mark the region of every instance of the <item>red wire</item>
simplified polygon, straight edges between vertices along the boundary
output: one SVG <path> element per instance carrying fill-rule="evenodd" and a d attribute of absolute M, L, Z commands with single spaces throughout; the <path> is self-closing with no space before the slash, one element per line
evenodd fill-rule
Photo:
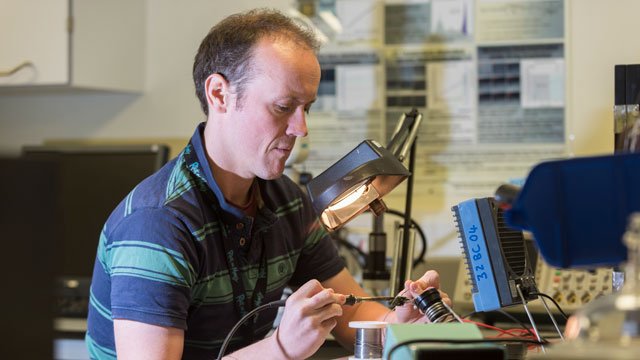
<path fill-rule="evenodd" d="M 464 319 L 465 322 L 472 323 L 477 326 L 482 327 L 496 331 L 500 333 L 497 337 L 503 336 L 504 335 L 508 335 L 514 337 L 532 337 L 528 330 L 519 328 L 509 329 L 507 330 L 503 329 L 483 323 L 478 322 L 467 319 Z M 517 334 L 512 333 L 516 332 Z M 529 336 L 525 336 L 525 334 Z"/>
<path fill-rule="evenodd" d="M 535 334 L 535 330 L 531 329 L 515 328 L 506 330 L 497 327 L 467 319 L 462 320 L 468 323 L 472 323 L 477 326 L 482 327 L 500 332 L 497 336 L 488 338 L 499 338 L 504 335 L 508 335 L 513 337 L 528 338 L 535 338 L 530 334 Z M 535 349 L 538 349 L 537 345 L 528 345 L 527 348 L 529 352 Z"/>
<path fill-rule="evenodd" d="M 502 334 L 506 334 L 508 335 L 515 336 L 508 331 L 497 327 L 496 327 L 486 324 L 474 321 L 468 319 L 464 319 L 464 322 L 472 323 L 476 325 L 477 326 L 482 327 L 500 332 Z"/>

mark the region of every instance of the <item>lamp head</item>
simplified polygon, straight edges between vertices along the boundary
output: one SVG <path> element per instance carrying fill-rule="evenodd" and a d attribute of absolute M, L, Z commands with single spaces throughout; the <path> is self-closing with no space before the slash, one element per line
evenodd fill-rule
<path fill-rule="evenodd" d="M 365 140 L 350 152 L 333 165 L 313 179 L 306 185 L 314 208 L 324 226 L 330 231 L 336 230 L 356 216 L 370 208 L 376 215 L 385 211 L 386 207 L 381 199 L 383 197 L 410 175 L 410 173 L 394 154 L 373 140 Z"/>

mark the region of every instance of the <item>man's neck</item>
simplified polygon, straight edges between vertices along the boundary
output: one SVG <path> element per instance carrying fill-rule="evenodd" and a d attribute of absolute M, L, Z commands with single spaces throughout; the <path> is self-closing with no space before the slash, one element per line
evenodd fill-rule
<path fill-rule="evenodd" d="M 250 202 L 251 189 L 254 179 L 249 179 L 243 178 L 231 172 L 225 170 L 218 166 L 213 160 L 209 159 L 210 166 L 215 180 L 222 192 L 226 200 L 237 206 L 241 207 Z"/>
<path fill-rule="evenodd" d="M 205 148 L 205 152 L 207 156 L 207 160 L 211 169 L 213 177 L 226 200 L 237 206 L 241 206 L 250 202 L 250 190 L 255 178 L 245 178 L 225 168 L 224 163 L 224 159 L 216 159 L 216 150 L 215 148 L 218 143 L 215 138 L 217 135 L 215 131 L 206 126 L 204 132 L 202 141 Z"/>

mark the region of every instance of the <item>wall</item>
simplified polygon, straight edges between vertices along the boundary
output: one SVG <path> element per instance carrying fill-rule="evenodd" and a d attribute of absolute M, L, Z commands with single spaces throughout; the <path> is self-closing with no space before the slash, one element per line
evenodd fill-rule
<path fill-rule="evenodd" d="M 154 0 L 147 3 L 147 26 L 146 91 L 142 94 L 79 94 L 49 93 L 0 95 L 0 152 L 17 152 L 22 145 L 39 143 L 46 138 L 188 137 L 197 122 L 202 119 L 191 81 L 192 59 L 201 38 L 215 22 L 230 13 L 257 6 L 268 6 L 284 8 L 294 0 L 237 0 L 232 2 L 205 0 L 178 2 L 167 0 Z M 640 52 L 634 45 L 634 39 L 625 40 L 625 35 L 635 33 L 636 14 L 640 11 L 640 2 L 633 0 L 574 0 L 569 2 L 568 80 L 567 85 L 569 96 L 567 100 L 569 148 L 574 154 L 588 154 L 608 152 L 612 149 L 612 126 L 611 111 L 613 104 L 613 65 L 619 63 L 640 63 Z"/>
<path fill-rule="evenodd" d="M 68 138 L 141 138 L 190 137 L 196 124 L 204 119 L 194 92 L 191 77 L 193 59 L 200 41 L 208 31 L 211 26 L 228 14 L 254 7 L 266 6 L 284 9 L 293 2 L 289 0 L 236 0 L 231 2 L 218 0 L 194 0 L 179 2 L 168 0 L 147 1 L 146 84 L 144 94 L 76 93 L 49 92 L 0 94 L 0 153 L 17 153 L 24 144 L 39 144 L 45 139 Z"/>

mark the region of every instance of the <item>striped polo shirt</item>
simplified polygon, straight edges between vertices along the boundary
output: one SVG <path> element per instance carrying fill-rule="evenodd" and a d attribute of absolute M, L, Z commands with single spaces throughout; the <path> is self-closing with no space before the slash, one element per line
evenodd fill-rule
<path fill-rule="evenodd" d="M 86 343 L 93 359 L 116 359 L 112 319 L 126 319 L 156 325 L 185 329 L 183 359 L 210 359 L 215 357 L 224 338 L 241 316 L 234 300 L 233 280 L 242 281 L 247 298 L 254 300 L 254 305 L 279 300 L 286 286 L 299 286 L 311 279 L 323 281 L 337 274 L 344 266 L 330 238 L 319 223 L 308 199 L 295 183 L 285 176 L 275 180 L 256 179 L 260 205 L 254 217 L 248 216 L 226 201 L 214 179 L 206 157 L 202 139 L 205 123 L 198 126 L 186 149 L 156 173 L 143 181 L 132 190 L 111 214 L 101 232 L 91 287 Z M 228 351 L 247 345 L 252 334 L 256 342 L 272 329 L 277 309 L 262 311 L 246 331 L 235 334 Z M 238 265 L 225 252 L 225 241 L 237 243 Z M 252 296 L 257 283 L 266 284 L 266 291 Z"/>

